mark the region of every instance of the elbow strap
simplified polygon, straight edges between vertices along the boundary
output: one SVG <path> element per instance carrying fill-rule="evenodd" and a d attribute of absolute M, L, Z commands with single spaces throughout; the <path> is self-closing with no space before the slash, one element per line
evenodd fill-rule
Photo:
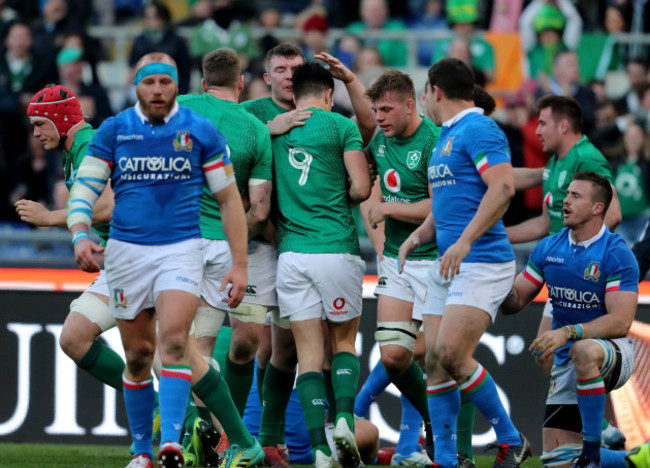
<path fill-rule="evenodd" d="M 68 229 L 78 223 L 83 223 L 89 226 L 92 225 L 93 206 L 103 191 L 111 173 L 111 168 L 108 162 L 92 156 L 87 156 L 83 160 L 78 170 L 66 207 Z"/>
<path fill-rule="evenodd" d="M 233 167 L 228 158 L 222 155 L 207 162 L 202 166 L 207 185 L 211 193 L 217 193 L 235 181 L 235 179 Z"/>

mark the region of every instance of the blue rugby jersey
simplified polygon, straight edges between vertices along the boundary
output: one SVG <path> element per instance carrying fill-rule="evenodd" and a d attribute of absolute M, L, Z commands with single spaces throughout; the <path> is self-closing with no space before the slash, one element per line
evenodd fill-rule
<path fill-rule="evenodd" d="M 638 265 L 634 256 L 624 241 L 619 235 L 611 233 L 604 225 L 598 235 L 591 239 L 577 244 L 570 238 L 570 229 L 566 228 L 554 235 L 549 236 L 541 240 L 531 253 L 528 264 L 522 275 L 540 288 L 546 281 L 549 292 L 549 298 L 553 307 L 553 317 L 552 328 L 557 329 L 567 325 L 589 322 L 607 313 L 605 305 L 605 296 L 608 291 L 638 291 Z M 554 361 L 557 366 L 569 361 L 569 348 L 574 343 L 568 342 L 565 346 L 555 351 Z"/>
<path fill-rule="evenodd" d="M 499 163 L 511 163 L 509 146 L 505 135 L 492 119 L 485 116 L 476 107 L 462 112 L 449 122 L 443 124 L 439 140 L 432 152 L 428 168 L 428 176 L 432 189 L 432 211 L 436 227 L 436 239 L 441 257 L 453 243 L 459 239 L 463 231 L 473 218 L 486 191 L 487 187 L 481 178 L 482 171 Z M 503 222 L 500 220 L 472 245 L 470 253 L 462 262 L 499 263 L 515 260 L 514 252 L 508 240 Z"/>
<path fill-rule="evenodd" d="M 219 170 L 232 169 L 226 148 L 226 140 L 210 121 L 189 109 L 175 104 L 174 108 L 166 118 L 164 124 L 151 125 L 137 105 L 106 120 L 97 131 L 89 147 L 88 154 L 104 160 L 112 167 L 111 179 L 115 196 L 115 204 L 111 223 L 110 238 L 137 244 L 152 245 L 163 245 L 201 237 L 199 226 L 199 201 L 205 181 L 202 165 L 213 159 Z"/>

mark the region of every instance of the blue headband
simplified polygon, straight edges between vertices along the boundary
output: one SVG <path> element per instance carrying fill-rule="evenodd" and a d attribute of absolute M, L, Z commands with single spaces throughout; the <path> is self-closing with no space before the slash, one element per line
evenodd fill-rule
<path fill-rule="evenodd" d="M 178 73 L 177 69 L 173 66 L 165 63 L 155 62 L 147 65 L 139 69 L 137 73 L 133 82 L 136 85 L 143 79 L 147 76 L 157 74 L 167 74 L 171 76 L 174 81 L 178 84 Z"/>

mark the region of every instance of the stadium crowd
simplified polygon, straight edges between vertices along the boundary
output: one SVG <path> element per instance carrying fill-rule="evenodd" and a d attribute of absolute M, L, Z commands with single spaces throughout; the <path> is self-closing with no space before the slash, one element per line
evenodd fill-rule
<path fill-rule="evenodd" d="M 153 466 L 152 438 L 160 431 L 159 467 L 210 465 L 220 458 L 223 467 L 289 466 L 284 425 L 294 380 L 313 462 L 319 468 L 375 462 L 377 434 L 357 418 L 368 412 L 358 408 L 359 363 L 354 346 L 360 319 L 363 275 L 356 224 L 363 225 L 378 255 L 379 268 L 377 333 L 382 358 L 369 379 L 394 384 L 403 394 L 403 411 L 424 427 L 424 441 L 399 443 L 390 464 L 411 466 L 472 467 L 471 426 L 477 408 L 495 430 L 499 452 L 494 468 L 517 468 L 533 451 L 502 404 L 494 379 L 473 357 L 474 348 L 498 312 L 517 313 L 548 283 L 550 300 L 530 351 L 551 379 L 544 429 L 544 465 L 586 468 L 641 466 L 648 453 L 602 448 L 606 393 L 626 383 L 634 367 L 634 345 L 626 337 L 636 310 L 639 279 L 647 273 L 629 248 L 643 234 L 650 211 L 650 185 L 648 49 L 634 43 L 617 43 L 615 33 L 644 32 L 645 2 L 604 3 L 599 9 L 566 0 L 520 2 L 460 0 L 395 2 L 360 0 L 358 10 L 332 2 L 189 2 L 185 18 L 174 18 L 169 2 L 115 2 L 112 7 L 53 0 L 4 5 L 2 145 L 3 219 L 26 221 L 37 227 L 69 227 L 76 261 L 84 271 L 101 271 L 94 254 L 106 252 L 99 279 L 73 303 L 62 333 L 61 348 L 82 368 L 123 393 L 134 443 L 132 468 Z M 134 39 L 123 93 L 111 95 L 101 84 L 102 45 L 88 34 L 88 25 L 141 21 L 144 31 Z M 482 89 L 498 80 L 494 46 L 480 31 L 518 32 L 530 76 L 508 92 L 496 89 L 501 107 Z M 448 28 L 448 37 L 418 44 L 418 64 L 427 67 L 425 89 L 417 89 L 404 69 L 408 46 L 399 39 L 374 39 L 365 32 L 402 30 Z M 582 34 L 602 29 L 607 34 L 589 81 L 580 71 Z M 257 440 L 245 420 L 246 403 L 255 373 L 262 403 Z M 211 356 L 225 316 L 229 315 L 232 337 L 221 371 Z M 515 283 L 514 243 L 543 239 Z M 121 333 L 127 363 L 95 338 L 116 325 Z M 282 23 L 303 31 L 297 44 L 281 42 L 272 33 Z M 610 96 L 608 76 L 625 76 L 626 89 Z M 326 39 L 330 24 L 348 31 L 336 44 Z M 251 31 L 254 17 L 268 33 L 257 41 Z M 456 434 L 470 426 L 470 444 L 462 448 Z M 100 234 L 101 245 L 88 238 L 91 226 Z M 192 28 L 189 40 L 176 32 L 179 26 Z M 359 205 L 360 222 L 355 224 L 351 207 Z M 152 370 L 158 375 L 159 391 L 154 392 Z M 648 231 L 636 254 L 643 257 Z"/>

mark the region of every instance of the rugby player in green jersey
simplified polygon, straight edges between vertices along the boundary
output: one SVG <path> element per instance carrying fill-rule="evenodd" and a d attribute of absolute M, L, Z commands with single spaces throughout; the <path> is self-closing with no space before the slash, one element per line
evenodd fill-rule
<path fill-rule="evenodd" d="M 114 327 L 116 323 L 108 309 L 109 293 L 103 269 L 93 284 L 70 304 L 70 312 L 66 318 L 59 340 L 62 350 L 80 367 L 102 382 L 122 392 L 122 376 L 125 364 L 117 353 L 97 339 L 102 333 Z M 51 85 L 36 93 L 29 104 L 27 112 L 34 129 L 33 134 L 47 150 L 61 149 L 62 153 L 65 184 L 68 189 L 72 186 L 79 166 L 86 154 L 87 147 L 95 131 L 84 119 L 78 98 L 68 89 L 59 85 Z M 21 220 L 38 227 L 66 227 L 66 209 L 50 210 L 37 201 L 19 200 L 15 206 Z M 113 205 L 113 194 L 110 184 L 107 184 L 93 211 L 94 230 L 100 237 L 103 246 L 106 242 Z"/>
<path fill-rule="evenodd" d="M 304 125 L 274 139 L 274 169 L 278 207 L 277 237 L 280 255 L 278 260 L 277 287 L 281 318 L 289 319 L 295 339 L 299 366 L 297 387 L 310 437 L 316 467 L 329 467 L 332 461 L 324 430 L 325 387 L 322 372 L 325 355 L 322 322 L 325 317 L 333 354 L 331 376 L 337 411 L 334 432 L 339 461 L 344 466 L 357 467 L 360 459 L 354 435 L 353 411 L 359 372 L 359 362 L 356 355 L 355 342 L 361 314 L 362 286 L 365 265 L 360 256 L 358 238 L 349 205 L 360 203 L 370 195 L 371 181 L 359 131 L 352 121 L 330 111 L 332 106 L 333 80 L 330 74 L 319 64 L 309 63 L 295 68 L 293 78 L 296 107 L 314 112 Z"/>

